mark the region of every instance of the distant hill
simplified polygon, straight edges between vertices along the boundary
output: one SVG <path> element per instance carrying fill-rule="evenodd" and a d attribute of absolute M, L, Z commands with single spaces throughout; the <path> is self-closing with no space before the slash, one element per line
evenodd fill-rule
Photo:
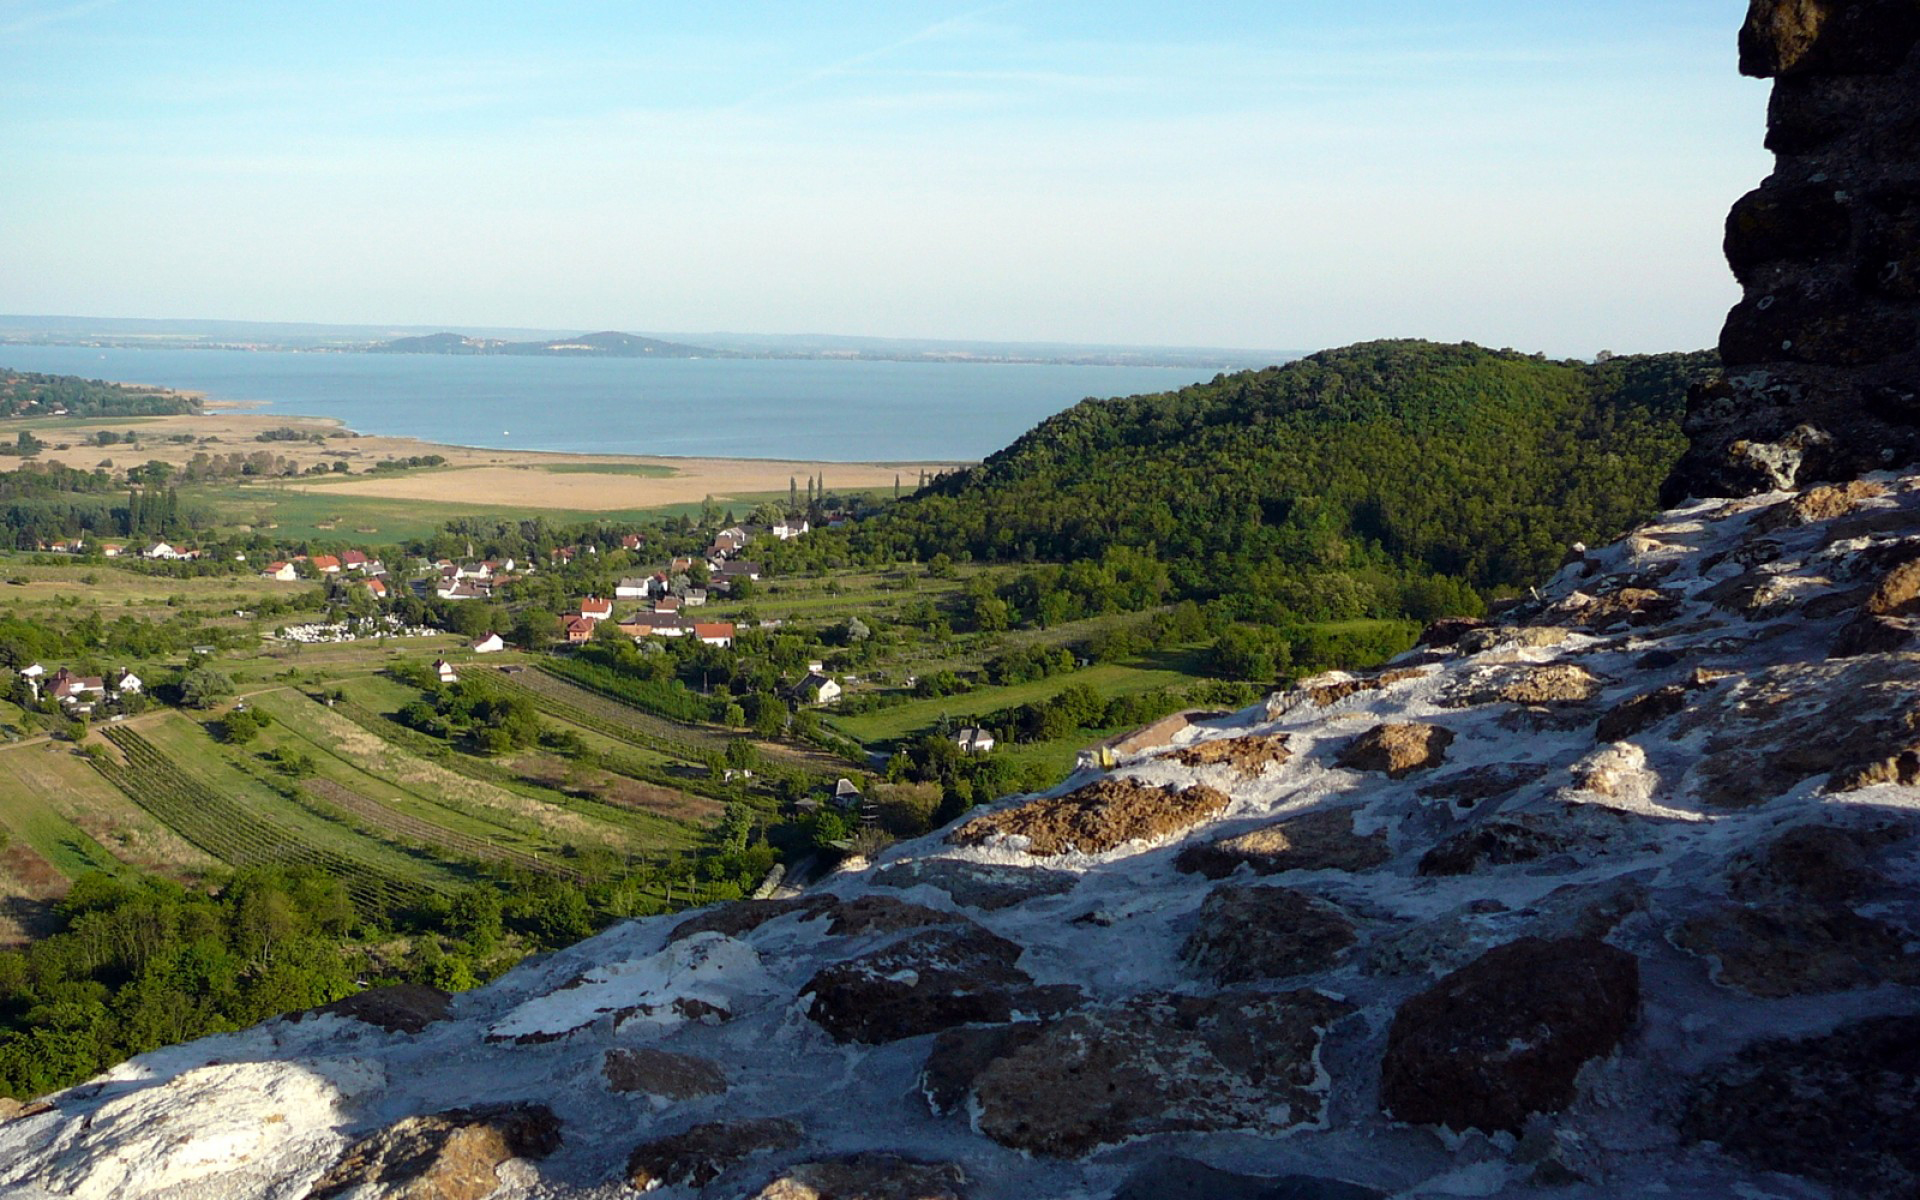
<path fill-rule="evenodd" d="M 729 352 L 666 341 L 613 331 L 607 331 L 538 341 L 513 341 L 467 336 L 449 332 L 399 338 L 367 347 L 370 353 L 633 358 L 700 358 L 735 357 Z"/>
<path fill-rule="evenodd" d="M 1393 601 L 1327 602 L 1344 589 L 1383 598 L 1427 575 L 1464 580 L 1479 588 L 1522 585 L 1549 575 L 1576 538 L 1596 545 L 1655 510 L 1658 485 L 1685 445 L 1680 428 L 1687 382 L 1718 365 L 1710 353 L 1617 357 L 1596 363 L 1558 361 L 1464 344 L 1382 341 L 1322 352 L 1283 366 L 1225 375 L 1177 392 L 1084 402 L 1047 420 L 981 464 L 936 481 L 858 533 L 869 552 L 1082 563 L 1120 547 L 1152 551 L 1181 595 L 1255 597 L 1297 611 L 1394 610 Z"/>

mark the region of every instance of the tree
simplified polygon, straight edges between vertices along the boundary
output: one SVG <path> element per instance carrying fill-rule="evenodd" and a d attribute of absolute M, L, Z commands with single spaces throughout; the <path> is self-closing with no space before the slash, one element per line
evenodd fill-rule
<path fill-rule="evenodd" d="M 181 678 L 180 693 L 182 703 L 188 707 L 206 709 L 214 707 L 234 690 L 232 680 L 224 674 L 210 667 L 201 666 L 191 669 Z"/>

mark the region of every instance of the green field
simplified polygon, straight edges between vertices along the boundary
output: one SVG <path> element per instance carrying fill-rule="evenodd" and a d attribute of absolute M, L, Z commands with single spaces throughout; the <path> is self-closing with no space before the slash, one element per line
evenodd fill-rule
<path fill-rule="evenodd" d="M 549 463 L 528 468 L 551 474 L 573 474 L 618 475 L 652 478 L 668 478 L 680 473 L 674 468 L 660 465 L 636 463 Z"/>
<path fill-rule="evenodd" d="M 1193 677 L 1187 672 L 1160 666 L 1103 664 L 1078 671 L 1019 684 L 983 687 L 959 695 L 922 699 L 856 716 L 828 715 L 829 724 L 859 741 L 869 744 L 894 742 L 932 728 L 942 716 L 957 719 L 974 717 L 1051 697 L 1072 684 L 1089 686 L 1102 697 L 1127 695 L 1190 683 Z"/>

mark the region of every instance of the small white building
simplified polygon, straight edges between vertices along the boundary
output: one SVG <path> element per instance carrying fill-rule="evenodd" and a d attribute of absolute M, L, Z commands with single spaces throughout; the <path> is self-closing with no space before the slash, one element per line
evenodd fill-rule
<path fill-rule="evenodd" d="M 290 582 L 298 579 L 296 567 L 291 561 L 276 561 L 269 564 L 261 573 L 261 577 L 274 580 Z"/>
<path fill-rule="evenodd" d="M 471 648 L 474 653 L 489 653 L 500 652 L 505 649 L 505 642 L 498 633 L 490 633 L 484 638 L 474 643 Z"/>
<path fill-rule="evenodd" d="M 988 753 L 994 748 L 995 740 L 991 733 L 984 728 L 969 727 L 958 730 L 951 735 L 951 740 L 963 754 L 980 755 Z"/>
<path fill-rule="evenodd" d="M 143 681 L 133 672 L 129 669 L 124 669 L 115 680 L 110 690 L 115 696 L 137 695 L 142 693 L 144 686 Z"/>
<path fill-rule="evenodd" d="M 440 682 L 446 684 L 458 683 L 458 677 L 454 667 L 442 658 L 433 664 L 433 668 Z"/>

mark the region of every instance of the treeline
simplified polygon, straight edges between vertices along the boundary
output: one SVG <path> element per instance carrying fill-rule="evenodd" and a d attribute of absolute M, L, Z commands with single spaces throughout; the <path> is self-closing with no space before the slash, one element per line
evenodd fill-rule
<path fill-rule="evenodd" d="M 1086 401 L 1050 419 L 977 467 L 945 477 L 846 534 L 830 531 L 765 553 L 771 570 L 789 566 L 787 559 L 1032 561 L 1070 564 L 1026 606 L 1038 624 L 1097 607 L 1074 578 L 1090 564 L 1116 566 L 1115 551 L 1163 565 L 1169 597 L 1237 597 L 1251 617 L 1327 620 L 1433 612 L 1471 604 L 1466 591 L 1517 587 L 1551 572 L 1572 540 L 1603 541 L 1654 510 L 1658 484 L 1685 443 L 1679 427 L 1687 384 L 1717 365 L 1710 353 L 1609 358 L 1597 363 L 1558 361 L 1471 346 L 1393 340 L 1328 351 L 1278 368 L 1227 375 L 1175 393 Z"/>
<path fill-rule="evenodd" d="M 71 417 L 139 416 L 188 414 L 201 411 L 201 401 L 196 397 L 149 388 L 136 387 L 70 376 L 23 372 L 0 367 L 0 418 L 54 415 L 62 410 Z"/>

